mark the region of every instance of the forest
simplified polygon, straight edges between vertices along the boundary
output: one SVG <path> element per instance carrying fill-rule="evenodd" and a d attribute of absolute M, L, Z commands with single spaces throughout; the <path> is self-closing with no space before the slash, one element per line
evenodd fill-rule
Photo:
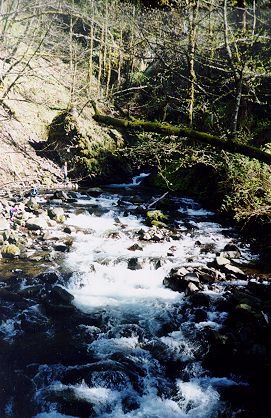
<path fill-rule="evenodd" d="M 0 0 L 0 388 L 0 418 L 270 418 L 271 326 L 271 117 L 271 5 L 269 0 Z"/>
<path fill-rule="evenodd" d="M 208 196 L 212 192 L 216 207 L 242 221 L 259 218 L 265 221 L 269 216 L 270 195 L 269 148 L 271 130 L 270 123 L 270 73 L 271 69 L 270 18 L 270 5 L 268 1 L 203 1 L 199 0 L 142 2 L 128 2 L 98 0 L 80 1 L 48 1 L 45 5 L 38 1 L 1 0 L 2 71 L 1 76 L 1 103 L 8 108 L 7 100 L 12 91 L 20 89 L 21 79 L 35 79 L 35 71 L 30 64 L 41 56 L 57 69 L 57 60 L 65 61 L 68 69 L 69 97 L 65 111 L 74 108 L 80 115 L 94 100 L 108 113 L 129 120 L 139 119 L 155 123 L 164 123 L 213 135 L 218 139 L 215 146 L 196 141 L 196 136 L 183 131 L 175 133 L 157 131 L 157 124 L 153 133 L 141 127 L 141 132 L 135 133 L 128 147 L 118 151 L 122 158 L 134 167 L 143 167 L 147 163 L 159 171 L 154 181 L 168 188 L 173 184 L 184 192 L 188 190 L 210 200 Z M 84 151 L 82 170 L 85 174 L 102 171 L 98 164 L 90 164 L 92 152 Z M 189 178 L 196 176 L 202 178 L 201 169 L 207 177 L 217 178 L 212 183 L 212 191 L 208 190 L 209 180 L 203 185 L 190 184 Z M 82 140 L 85 149 L 87 140 Z M 100 159 L 106 159 L 103 152 Z"/>

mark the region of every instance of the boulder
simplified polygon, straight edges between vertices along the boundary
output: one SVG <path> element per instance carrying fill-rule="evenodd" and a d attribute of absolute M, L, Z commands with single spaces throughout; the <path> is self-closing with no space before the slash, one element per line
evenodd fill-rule
<path fill-rule="evenodd" d="M 31 218 L 26 222 L 26 226 L 29 230 L 33 231 L 46 229 L 48 228 L 48 224 L 45 218 L 41 216 L 38 217 L 32 218 Z"/>
<path fill-rule="evenodd" d="M 4 245 L 1 252 L 2 256 L 2 257 L 7 258 L 15 258 L 19 256 L 20 256 L 20 248 L 13 244 L 6 244 L 8 245 Z"/>
<path fill-rule="evenodd" d="M 246 279 L 247 277 L 245 273 L 239 268 L 230 264 L 225 264 L 223 268 L 226 274 L 228 273 L 233 274 L 238 278 L 241 279 Z"/>
<path fill-rule="evenodd" d="M 222 254 L 218 255 L 215 259 L 215 265 L 220 268 L 221 267 L 226 266 L 224 265 L 230 264 L 230 263 L 229 259 L 225 258 Z"/>

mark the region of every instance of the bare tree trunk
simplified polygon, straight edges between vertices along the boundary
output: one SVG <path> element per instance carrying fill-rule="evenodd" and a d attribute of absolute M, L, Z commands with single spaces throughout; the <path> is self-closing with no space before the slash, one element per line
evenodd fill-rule
<path fill-rule="evenodd" d="M 120 35 L 119 47 L 118 60 L 117 77 L 117 87 L 119 88 L 121 84 L 121 74 L 122 66 L 123 56 L 122 52 L 123 36 L 123 31 L 121 28 Z"/>
<path fill-rule="evenodd" d="M 198 12 L 199 0 L 193 1 L 195 0 L 186 0 L 188 8 L 189 18 L 188 16 L 189 22 L 189 26 L 188 61 L 188 69 L 190 81 L 189 91 L 188 108 L 188 116 L 189 124 L 192 128 L 193 124 L 194 111 L 195 101 L 195 85 L 196 81 L 195 62 L 196 35 L 196 20 Z"/>
<path fill-rule="evenodd" d="M 93 74 L 93 61 L 94 41 L 94 0 L 91 0 L 91 14 L 92 12 L 91 20 L 91 24 L 89 38 L 89 46 L 88 65 L 88 95 L 90 96 L 91 89 L 91 85 Z"/>
<path fill-rule="evenodd" d="M 103 64 L 103 56 L 104 38 L 104 24 L 101 31 L 100 43 L 99 52 L 99 60 L 98 75 L 97 79 L 98 91 L 99 96 L 101 92 L 101 83 Z"/>
<path fill-rule="evenodd" d="M 233 115 L 232 134 L 234 136 L 236 135 L 238 126 L 239 116 L 241 102 L 243 87 L 243 70 L 241 70 L 240 73 L 237 90 L 236 97 L 235 107 Z"/>
<path fill-rule="evenodd" d="M 106 91 L 106 97 L 108 97 L 109 93 L 111 77 L 111 72 L 112 68 L 111 64 L 112 54 L 112 47 L 109 47 L 108 57 L 107 60 L 108 60 L 107 65 L 107 74 Z"/>

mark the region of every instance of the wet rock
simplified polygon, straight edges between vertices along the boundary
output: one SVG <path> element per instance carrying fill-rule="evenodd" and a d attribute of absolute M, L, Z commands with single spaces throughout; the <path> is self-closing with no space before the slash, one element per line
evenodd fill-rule
<path fill-rule="evenodd" d="M 139 270 L 143 268 L 142 263 L 138 258 L 134 257 L 134 258 L 129 259 L 128 264 L 128 269 L 133 270 Z"/>
<path fill-rule="evenodd" d="M 189 299 L 191 303 L 194 307 L 209 307 L 210 305 L 210 299 L 209 295 L 203 292 L 199 291 L 200 292 L 194 292 L 191 296 L 190 294 Z"/>
<path fill-rule="evenodd" d="M 60 275 L 56 272 L 45 272 L 35 277 L 35 282 L 43 284 L 45 284 L 47 283 L 52 285 L 56 283 L 61 280 L 61 279 Z"/>
<path fill-rule="evenodd" d="M 20 248 L 13 244 L 6 244 L 8 245 L 4 245 L 1 251 L 2 257 L 5 258 L 9 258 L 11 259 L 19 257 L 21 252 L 20 249 Z"/>
<path fill-rule="evenodd" d="M 63 204 L 63 200 L 61 199 L 51 199 L 50 201 L 50 205 L 54 205 L 59 206 L 57 205 L 61 206 Z"/>
<path fill-rule="evenodd" d="M 206 311 L 200 308 L 196 308 L 198 309 L 195 309 L 194 314 L 196 324 L 197 323 L 207 321 L 208 316 Z"/>
<path fill-rule="evenodd" d="M 204 267 L 196 268 L 195 270 L 197 273 L 201 283 L 211 283 L 225 279 L 225 274 L 214 268 L 205 266 Z"/>
<path fill-rule="evenodd" d="M 237 278 L 242 279 L 246 279 L 247 277 L 245 273 L 239 268 L 230 264 L 226 264 L 225 266 L 224 264 L 223 270 L 225 271 L 226 275 L 227 273 L 234 274 Z"/>
<path fill-rule="evenodd" d="M 36 286 L 31 286 L 26 288 L 19 291 L 19 294 L 23 296 L 24 297 L 29 298 L 37 296 L 40 292 L 42 288 L 42 286 L 40 285 L 34 285 Z"/>
<path fill-rule="evenodd" d="M 223 251 L 228 252 L 234 252 L 240 255 L 239 256 L 234 258 L 238 258 L 241 256 L 241 253 L 239 249 L 235 244 L 231 243 L 227 244 L 226 245 L 223 250 Z"/>
<path fill-rule="evenodd" d="M 103 190 L 101 188 L 97 187 L 91 187 L 93 188 L 89 188 L 87 191 L 87 194 L 93 197 L 97 197 L 101 195 L 103 192 Z"/>
<path fill-rule="evenodd" d="M 240 258 L 241 254 L 240 251 L 223 251 L 219 254 L 223 257 L 229 259 L 229 260 L 234 259 Z"/>
<path fill-rule="evenodd" d="M 191 292 L 193 292 L 194 286 L 198 290 L 199 290 L 200 282 L 197 274 L 192 272 L 190 272 L 184 268 L 177 269 L 175 268 L 171 270 L 169 274 L 163 281 L 164 286 L 176 291 L 182 292 L 187 290 L 189 286 Z M 191 283 L 190 285 L 188 284 Z M 189 294 L 189 289 L 188 292 Z"/>
<path fill-rule="evenodd" d="M 67 234 L 71 234 L 75 232 L 76 232 L 76 228 L 72 226 L 65 226 L 63 230 L 63 232 Z"/>
<path fill-rule="evenodd" d="M 123 398 L 122 402 L 122 406 L 124 414 L 129 413 L 127 412 L 133 411 L 140 408 L 140 404 L 135 397 L 127 396 Z"/>
<path fill-rule="evenodd" d="M 136 243 L 134 244 L 127 249 L 130 251 L 143 251 L 143 247 Z"/>
<path fill-rule="evenodd" d="M 74 299 L 74 296 L 67 291 L 63 288 L 57 285 L 52 288 L 51 295 L 50 295 L 52 299 L 54 302 L 58 302 L 66 304 L 70 304 Z"/>
<path fill-rule="evenodd" d="M 4 288 L 0 288 L 0 299 L 11 302 L 18 302 L 22 301 L 22 296 L 19 295 Z"/>
<path fill-rule="evenodd" d="M 61 243 L 57 243 L 54 245 L 54 249 L 55 251 L 64 252 L 68 252 L 70 248 L 71 247 L 64 243 L 59 242 Z"/>
<path fill-rule="evenodd" d="M 61 190 L 55 192 L 50 200 L 52 204 L 52 200 L 57 200 L 66 201 L 68 198 L 68 196 L 66 192 Z"/>
<path fill-rule="evenodd" d="M 185 294 L 188 296 L 192 294 L 194 294 L 194 293 L 199 291 L 199 288 L 194 284 L 195 283 L 189 282 L 185 290 Z"/>
<path fill-rule="evenodd" d="M 88 418 L 93 415 L 94 410 L 92 405 L 89 401 L 79 398 L 76 394 L 75 390 L 72 388 L 67 387 L 67 388 L 60 387 L 59 390 L 48 389 L 48 393 L 47 393 L 46 397 L 50 402 L 57 403 L 59 411 L 66 416 L 73 417 Z"/>

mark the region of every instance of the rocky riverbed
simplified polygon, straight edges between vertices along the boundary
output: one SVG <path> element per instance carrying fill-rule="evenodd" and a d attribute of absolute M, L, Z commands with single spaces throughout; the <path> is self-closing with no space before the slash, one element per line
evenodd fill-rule
<path fill-rule="evenodd" d="M 267 392 L 271 365 L 270 321 L 271 317 L 271 289 L 268 274 L 260 274 L 257 258 L 235 232 L 218 224 L 213 213 L 206 211 L 191 199 L 168 196 L 164 199 L 149 196 L 149 192 L 137 192 L 133 189 L 120 191 L 94 188 L 85 193 L 59 191 L 36 197 L 14 194 L 2 198 L 0 223 L 1 279 L 0 295 L 1 335 L 0 355 L 3 366 L 1 377 L 3 383 L 0 399 L 1 416 L 6 417 L 106 417 L 159 417 L 157 408 L 164 408 L 163 417 L 267 417 L 269 409 Z"/>

